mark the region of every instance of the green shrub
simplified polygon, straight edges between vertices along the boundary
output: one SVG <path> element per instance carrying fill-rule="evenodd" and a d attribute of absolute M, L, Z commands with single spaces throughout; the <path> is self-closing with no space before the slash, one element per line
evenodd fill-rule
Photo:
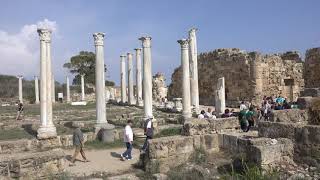
<path fill-rule="evenodd" d="M 181 132 L 182 128 L 180 127 L 172 127 L 174 128 L 169 128 L 161 130 L 158 134 L 156 134 L 154 138 L 157 138 L 170 136 L 181 135 Z"/>

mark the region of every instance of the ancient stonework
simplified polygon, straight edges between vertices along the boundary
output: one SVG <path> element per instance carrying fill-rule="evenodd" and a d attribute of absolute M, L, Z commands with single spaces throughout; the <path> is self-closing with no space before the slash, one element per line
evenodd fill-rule
<path fill-rule="evenodd" d="M 319 71 L 320 67 L 320 48 L 315 48 L 307 50 L 305 58 L 305 69 L 304 73 L 305 81 L 305 87 L 308 88 L 319 88 L 320 86 L 320 75 Z"/>
<path fill-rule="evenodd" d="M 303 62 L 297 52 L 289 52 L 282 54 L 266 55 L 256 52 L 247 52 L 235 48 L 231 49 L 219 49 L 206 53 L 201 53 L 198 58 L 199 88 L 200 104 L 207 105 L 213 105 L 214 103 L 216 86 L 218 78 L 225 77 L 226 101 L 227 106 L 236 106 L 240 100 L 252 101 L 257 104 L 260 103 L 261 99 L 264 95 L 271 96 L 281 95 L 288 98 L 290 100 L 296 100 L 304 86 L 303 74 L 304 66 Z M 181 84 L 182 70 L 179 66 L 172 75 L 172 82 L 169 87 L 168 94 L 168 98 L 181 97 Z"/>
<path fill-rule="evenodd" d="M 158 73 L 153 76 L 152 85 L 152 96 L 154 101 L 161 102 L 162 98 L 166 98 L 167 96 L 167 89 L 168 89 L 165 83 L 165 79 L 166 80 L 163 74 L 159 73 Z"/>

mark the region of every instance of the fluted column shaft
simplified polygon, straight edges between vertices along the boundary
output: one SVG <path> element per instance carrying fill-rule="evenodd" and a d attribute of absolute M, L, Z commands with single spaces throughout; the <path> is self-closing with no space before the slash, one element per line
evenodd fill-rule
<path fill-rule="evenodd" d="M 196 33 L 197 29 L 193 28 L 189 31 L 189 44 L 190 70 L 190 78 L 191 96 L 191 104 L 194 108 L 195 112 L 199 113 L 199 98 L 198 79 L 198 75 L 197 56 L 197 42 Z"/>
<path fill-rule="evenodd" d="M 39 96 L 39 85 L 38 80 L 39 82 L 38 77 L 39 76 L 35 76 L 35 103 L 38 104 L 40 103 Z"/>
<path fill-rule="evenodd" d="M 52 76 L 52 103 L 55 103 L 55 79 L 53 75 Z"/>
<path fill-rule="evenodd" d="M 84 86 L 85 88 L 84 81 L 84 75 L 81 75 L 81 101 L 85 101 L 85 91 Z"/>
<path fill-rule="evenodd" d="M 70 103 L 71 102 L 70 93 L 70 85 L 69 78 L 70 77 L 66 76 L 66 90 L 67 96 L 66 94 L 67 98 L 67 102 Z"/>
<path fill-rule="evenodd" d="M 19 75 L 20 76 L 17 76 L 18 80 L 18 84 L 19 86 L 18 88 L 19 100 L 22 104 L 23 102 L 23 88 L 22 90 L 23 86 L 22 88 L 22 82 L 23 76 Z"/>
<path fill-rule="evenodd" d="M 53 82 L 52 84 L 53 78 L 52 70 L 51 53 L 51 38 L 46 41 L 46 46 L 47 46 L 46 50 L 47 66 L 46 64 L 47 75 L 47 79 L 46 79 L 48 83 L 47 84 L 47 102 L 48 118 L 48 122 L 47 122 L 49 126 L 52 125 L 52 119 L 53 115 L 52 106 L 53 92 L 52 87 L 53 89 Z M 51 32 L 50 35 L 51 37 Z"/>
<path fill-rule="evenodd" d="M 124 103 L 127 101 L 126 86 L 126 68 L 125 57 L 126 57 L 125 55 L 121 55 L 120 58 L 120 73 L 121 83 L 120 81 L 121 85 L 121 102 Z"/>
<path fill-rule="evenodd" d="M 215 98 L 215 110 L 217 114 L 221 114 L 224 113 L 226 105 L 225 100 L 225 82 L 224 77 L 222 77 L 218 79 L 217 88 Z"/>
<path fill-rule="evenodd" d="M 133 81 L 133 64 L 132 55 L 131 53 L 127 53 L 128 69 L 128 103 L 131 105 L 135 104 L 134 103 L 134 98 Z"/>
<path fill-rule="evenodd" d="M 181 65 L 183 70 L 182 85 L 182 99 L 183 109 L 182 114 L 185 119 L 191 117 L 190 96 L 190 87 L 189 60 L 188 48 L 189 46 L 189 40 L 183 39 L 182 40 L 178 40 L 178 42 L 181 46 Z"/>
<path fill-rule="evenodd" d="M 136 53 L 136 100 L 137 98 L 136 103 L 136 105 L 139 106 L 143 106 L 142 95 L 142 82 L 141 65 L 141 50 L 143 49 L 139 48 L 137 48 L 135 49 Z"/>
<path fill-rule="evenodd" d="M 144 108 L 145 118 L 153 117 L 152 106 L 152 67 L 151 62 L 152 64 L 151 55 L 151 37 L 140 37 L 142 38 L 138 39 L 142 41 L 143 53 L 143 88 L 144 94 L 143 92 Z"/>

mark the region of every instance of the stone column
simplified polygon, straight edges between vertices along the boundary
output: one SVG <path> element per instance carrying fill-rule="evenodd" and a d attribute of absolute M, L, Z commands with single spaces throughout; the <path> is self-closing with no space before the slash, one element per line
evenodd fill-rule
<path fill-rule="evenodd" d="M 84 75 L 81 75 L 81 101 L 85 101 L 85 91 L 84 86 L 85 88 L 84 81 Z"/>
<path fill-rule="evenodd" d="M 144 92 L 143 96 L 144 104 L 144 113 L 145 118 L 153 117 L 152 106 L 152 70 L 151 47 L 151 37 L 142 37 L 138 39 L 142 41 L 143 53 L 143 86 Z"/>
<path fill-rule="evenodd" d="M 95 74 L 96 92 L 96 113 L 97 121 L 95 127 L 96 128 L 96 132 L 102 128 L 107 129 L 113 129 L 114 127 L 113 125 L 109 124 L 108 124 L 106 116 L 106 110 L 105 89 L 105 80 L 104 69 L 105 71 L 104 64 L 104 40 L 103 42 L 104 37 L 104 33 L 95 33 L 93 34 L 95 47 L 96 61 L 96 70 Z"/>
<path fill-rule="evenodd" d="M 134 103 L 134 97 L 133 80 L 133 66 L 132 57 L 132 53 L 127 53 L 128 69 L 128 103 L 129 105 L 133 105 Z"/>
<path fill-rule="evenodd" d="M 38 104 L 40 103 L 39 96 L 39 85 L 38 80 L 39 82 L 38 77 L 38 76 L 33 77 L 35 78 L 35 103 Z"/>
<path fill-rule="evenodd" d="M 193 106 L 196 113 L 199 113 L 199 99 L 198 80 L 198 76 L 197 57 L 197 44 L 196 33 L 197 29 L 196 28 L 192 28 L 189 32 L 189 47 L 190 73 L 190 78 L 191 96 L 191 105 Z"/>
<path fill-rule="evenodd" d="M 142 95 L 142 82 L 141 65 L 141 50 L 143 49 L 139 48 L 137 48 L 135 49 L 136 53 L 136 98 L 137 96 L 136 105 L 139 106 L 143 106 Z"/>
<path fill-rule="evenodd" d="M 66 90 L 67 102 L 70 103 L 71 102 L 70 93 L 70 89 L 69 78 L 70 77 L 66 76 Z"/>
<path fill-rule="evenodd" d="M 19 100 L 22 104 L 23 102 L 23 97 L 22 82 L 23 76 L 21 75 L 19 75 L 17 76 L 18 80 L 18 88 Z"/>
<path fill-rule="evenodd" d="M 51 81 L 48 81 L 48 77 L 49 75 L 49 80 L 51 80 L 51 69 L 49 74 L 48 72 L 49 70 L 48 68 L 48 64 L 50 58 L 50 41 L 51 31 L 47 29 L 38 29 L 38 31 L 40 38 L 40 80 L 41 78 L 40 85 L 40 117 L 41 123 L 40 127 L 37 131 L 38 133 L 37 137 L 40 139 L 52 138 L 57 136 L 56 129 L 53 123 L 52 122 L 52 106 L 48 106 L 49 102 L 51 103 L 51 95 L 49 98 L 48 94 L 51 94 L 51 88 L 47 88 L 49 83 L 50 87 L 51 87 Z M 49 108 L 51 107 L 51 117 L 50 119 Z"/>
<path fill-rule="evenodd" d="M 52 103 L 55 103 L 55 79 L 53 75 L 52 76 Z"/>
<path fill-rule="evenodd" d="M 225 103 L 225 82 L 224 77 L 220 78 L 218 80 L 216 92 L 215 99 L 215 110 L 217 114 L 221 114 L 224 113 L 226 104 Z"/>
<path fill-rule="evenodd" d="M 190 98 L 190 87 L 189 60 L 188 48 L 189 44 L 189 40 L 185 39 L 180 39 L 182 40 L 178 40 L 178 42 L 181 46 L 181 65 L 183 70 L 182 85 L 182 97 L 183 109 L 182 114 L 184 119 L 190 118 L 192 114 L 191 115 L 191 110 L 190 103 L 191 105 Z"/>
<path fill-rule="evenodd" d="M 126 103 L 127 99 L 126 83 L 126 76 L 125 57 L 126 57 L 125 55 L 121 55 L 120 58 L 121 58 L 120 61 L 120 71 L 121 75 L 120 73 L 121 79 L 121 103 Z"/>

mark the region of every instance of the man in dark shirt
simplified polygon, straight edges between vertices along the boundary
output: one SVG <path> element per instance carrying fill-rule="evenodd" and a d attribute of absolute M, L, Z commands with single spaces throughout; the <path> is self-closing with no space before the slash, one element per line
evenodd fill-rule
<path fill-rule="evenodd" d="M 17 115 L 16 120 L 21 120 L 21 117 L 23 113 L 24 108 L 22 103 L 19 101 L 17 101 Z"/>
<path fill-rule="evenodd" d="M 70 166 L 74 166 L 75 164 L 74 165 L 77 156 L 78 156 L 79 152 L 84 160 L 84 162 L 90 162 L 87 159 L 83 150 L 83 145 L 84 141 L 83 134 L 80 128 L 80 125 L 78 125 L 78 128 L 77 126 L 73 133 L 73 144 L 75 147 L 75 151 L 73 157 L 72 157 Z"/>

